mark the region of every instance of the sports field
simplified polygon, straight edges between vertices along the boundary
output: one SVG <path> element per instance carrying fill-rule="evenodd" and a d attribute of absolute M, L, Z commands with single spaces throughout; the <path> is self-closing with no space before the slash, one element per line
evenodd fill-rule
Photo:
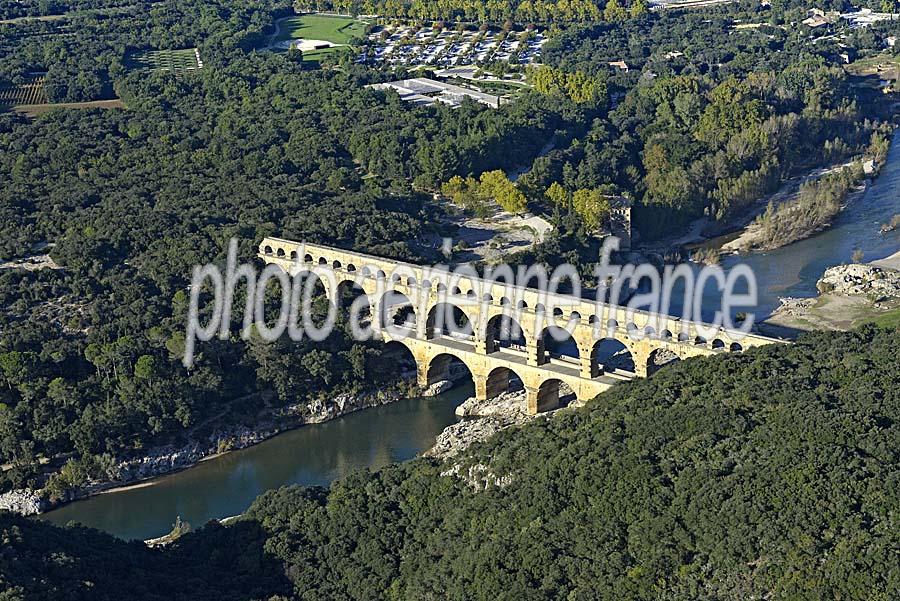
<path fill-rule="evenodd" d="M 344 17 L 310 14 L 292 17 L 279 21 L 277 33 L 274 42 L 284 41 L 302 38 L 327 41 L 337 44 L 347 44 L 353 37 L 363 37 L 365 33 L 366 23 L 349 17 Z"/>
<path fill-rule="evenodd" d="M 178 72 L 195 70 L 202 67 L 198 62 L 196 48 L 173 50 L 150 50 L 140 51 L 130 54 L 126 61 L 126 66 L 133 70 L 168 71 Z"/>

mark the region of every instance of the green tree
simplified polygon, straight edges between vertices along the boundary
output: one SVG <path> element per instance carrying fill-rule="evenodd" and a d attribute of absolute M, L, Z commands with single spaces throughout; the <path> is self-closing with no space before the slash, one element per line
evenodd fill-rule
<path fill-rule="evenodd" d="M 31 354 L 15 351 L 0 354 L 0 369 L 2 372 L 8 388 L 11 389 L 21 383 L 25 382 L 29 371 L 29 367 L 33 358 Z"/>
<path fill-rule="evenodd" d="M 155 358 L 150 355 L 141 355 L 135 364 L 134 370 L 134 374 L 136 378 L 147 380 L 151 380 L 154 378 L 156 370 Z"/>
<path fill-rule="evenodd" d="M 317 348 L 306 353 L 302 358 L 301 363 L 303 367 L 313 379 L 319 380 L 327 386 L 332 380 L 334 374 L 333 367 L 333 356 L 328 352 Z"/>

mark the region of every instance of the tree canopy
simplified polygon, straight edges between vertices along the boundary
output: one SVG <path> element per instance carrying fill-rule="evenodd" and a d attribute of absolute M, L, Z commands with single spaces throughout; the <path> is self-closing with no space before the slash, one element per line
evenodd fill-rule
<path fill-rule="evenodd" d="M 900 396 L 896 330 L 867 328 L 851 333 L 816 333 L 792 345 L 775 345 L 738 354 L 690 360 L 664 368 L 649 379 L 618 386 L 587 405 L 498 434 L 457 459 L 458 469 L 428 458 L 352 475 L 326 489 L 290 487 L 267 493 L 232 527 L 212 525 L 185 536 L 168 549 L 152 551 L 81 529 L 61 529 L 0 514 L 0 583 L 8 599 L 117 598 L 126 574 L 131 599 L 267 598 L 270 594 L 292 599 L 623 599 L 893 599 L 900 593 L 895 550 L 900 542 Z"/>

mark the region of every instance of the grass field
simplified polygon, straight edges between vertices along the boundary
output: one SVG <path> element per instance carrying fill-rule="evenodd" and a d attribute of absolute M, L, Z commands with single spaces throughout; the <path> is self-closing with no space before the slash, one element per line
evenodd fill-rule
<path fill-rule="evenodd" d="M 22 105 L 40 105 L 48 103 L 48 98 L 43 84 L 45 79 L 41 76 L 32 78 L 29 83 L 18 86 L 14 86 L 0 87 L 0 107 L 8 108 L 13 106 Z"/>
<path fill-rule="evenodd" d="M 202 67 L 198 63 L 195 47 L 176 50 L 150 50 L 140 51 L 130 54 L 126 61 L 126 65 L 129 69 L 151 71 L 170 71 L 179 72 L 196 70 Z"/>
<path fill-rule="evenodd" d="M 292 17 L 279 21 L 278 30 L 273 42 L 284 41 L 301 38 L 328 41 L 337 44 L 346 44 L 355 37 L 361 37 L 365 34 L 366 24 L 353 18 L 310 14 Z"/>
<path fill-rule="evenodd" d="M 865 323 L 873 323 L 879 326 L 887 328 L 895 328 L 900 329 L 900 308 L 897 308 L 882 315 L 868 321 Z"/>
<path fill-rule="evenodd" d="M 883 53 L 859 59 L 850 64 L 845 66 L 845 70 L 852 75 L 861 76 L 878 75 L 885 79 L 897 79 L 900 72 L 900 57 L 894 55 L 889 53 Z"/>

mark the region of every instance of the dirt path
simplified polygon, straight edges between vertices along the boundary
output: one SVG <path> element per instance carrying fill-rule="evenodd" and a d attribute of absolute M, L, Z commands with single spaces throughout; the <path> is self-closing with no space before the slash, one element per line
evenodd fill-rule
<path fill-rule="evenodd" d="M 65 108 L 78 109 L 91 109 L 95 108 L 108 109 L 120 109 L 125 108 L 124 103 L 118 99 L 112 100 L 105 100 L 85 102 L 67 103 L 53 103 L 33 105 L 22 105 L 14 106 L 12 110 L 30 117 L 35 117 L 55 109 Z"/>
<path fill-rule="evenodd" d="M 0 20 L 0 25 L 5 24 L 17 24 L 32 21 L 54 21 L 63 19 L 68 16 L 65 14 L 58 14 L 56 15 L 32 16 L 27 16 L 4 20 Z"/>
<path fill-rule="evenodd" d="M 277 49 L 275 45 L 279 36 L 280 36 L 282 28 L 282 23 L 295 18 L 300 15 L 293 14 L 276 20 L 275 25 L 275 31 L 269 39 L 266 48 L 271 51 Z"/>

